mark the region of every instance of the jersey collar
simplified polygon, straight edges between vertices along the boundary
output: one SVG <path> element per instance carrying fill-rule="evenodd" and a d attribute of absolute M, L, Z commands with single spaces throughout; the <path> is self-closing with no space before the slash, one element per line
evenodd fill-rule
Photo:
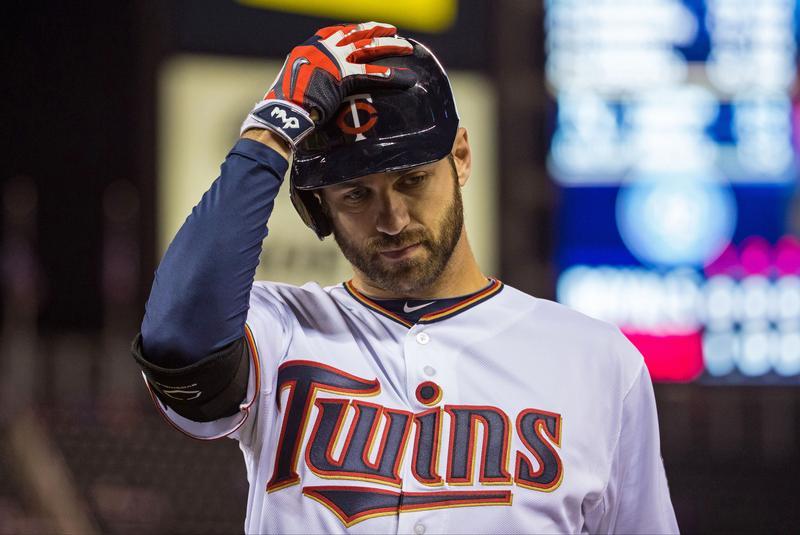
<path fill-rule="evenodd" d="M 416 323 L 421 324 L 431 323 L 452 317 L 473 307 L 499 293 L 504 286 L 502 282 L 494 278 L 490 278 L 490 284 L 481 291 L 466 298 L 444 309 L 438 310 L 428 314 L 423 315 Z M 415 324 L 382 306 L 377 302 L 364 295 L 356 289 L 351 280 L 342 284 L 346 290 L 356 301 L 378 313 L 388 318 L 409 328 Z"/>

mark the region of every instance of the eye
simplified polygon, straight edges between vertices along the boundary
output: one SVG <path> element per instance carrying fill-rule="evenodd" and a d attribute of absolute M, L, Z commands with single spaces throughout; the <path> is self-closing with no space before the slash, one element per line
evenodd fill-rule
<path fill-rule="evenodd" d="M 367 196 L 368 192 L 366 188 L 361 187 L 357 187 L 347 191 L 343 196 L 343 199 L 348 202 L 358 202 L 362 200 Z"/>
<path fill-rule="evenodd" d="M 411 188 L 419 186 L 424 182 L 427 177 L 426 173 L 416 173 L 418 174 L 407 175 L 400 178 L 399 184 L 404 187 Z"/>

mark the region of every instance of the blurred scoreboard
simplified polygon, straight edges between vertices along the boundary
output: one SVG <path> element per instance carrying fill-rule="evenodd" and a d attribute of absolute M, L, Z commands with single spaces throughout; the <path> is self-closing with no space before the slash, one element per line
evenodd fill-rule
<path fill-rule="evenodd" d="M 589 315 L 616 323 L 643 353 L 654 380 L 715 383 L 800 384 L 800 201 L 796 196 L 800 139 L 800 107 L 795 92 L 798 33 L 797 0 L 548 0 L 546 6 L 546 74 L 551 103 L 548 172 L 559 188 L 557 231 L 558 300 Z"/>

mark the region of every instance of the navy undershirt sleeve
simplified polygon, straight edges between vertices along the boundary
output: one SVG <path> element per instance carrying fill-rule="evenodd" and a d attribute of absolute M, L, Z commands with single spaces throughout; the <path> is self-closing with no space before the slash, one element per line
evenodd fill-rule
<path fill-rule="evenodd" d="M 234 146 L 221 167 L 221 173 L 190 214 L 168 248 L 156 272 L 141 328 L 143 352 L 148 361 L 167 367 L 182 367 L 197 361 L 219 350 L 242 336 L 249 304 L 249 296 L 259 259 L 262 242 L 267 234 L 267 224 L 288 163 L 279 153 L 258 142 L 242 138 Z"/>

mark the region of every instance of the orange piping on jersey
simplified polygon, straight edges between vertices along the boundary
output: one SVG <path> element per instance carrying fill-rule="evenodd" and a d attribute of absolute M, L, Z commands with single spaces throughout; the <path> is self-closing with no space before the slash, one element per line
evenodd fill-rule
<path fill-rule="evenodd" d="M 203 437 L 189 432 L 183 429 L 169 418 L 162 406 L 162 402 L 158 399 L 144 373 L 142 375 L 151 398 L 160 414 L 163 419 L 171 426 L 183 434 L 195 440 L 208 441 L 214 440 L 228 436 L 238 430 L 245 422 L 250 414 L 250 409 L 255 402 L 260 392 L 260 359 L 256 345 L 251 331 L 248 325 L 245 323 L 245 336 L 249 349 L 250 357 L 255 369 L 255 385 L 253 397 L 247 404 L 240 405 L 240 411 L 244 411 L 245 413 L 241 420 L 229 431 L 208 437 Z"/>
<path fill-rule="evenodd" d="M 409 328 L 414 325 L 400 316 L 384 308 L 374 301 L 359 292 L 354 286 L 350 280 L 344 283 L 345 289 L 357 300 L 369 308 Z"/>
<path fill-rule="evenodd" d="M 253 355 L 253 360 L 255 367 L 255 388 L 256 396 L 260 391 L 260 359 L 255 340 L 249 325 L 245 324 L 245 336 L 251 351 L 251 355 Z M 255 401 L 256 397 L 255 395 L 245 408 L 249 409 Z"/>
<path fill-rule="evenodd" d="M 414 424 L 416 428 L 414 444 L 412 455 L 411 470 L 413 477 L 418 481 L 424 485 L 432 487 L 439 487 L 444 485 L 444 479 L 438 474 L 441 445 L 441 432 L 443 419 L 442 414 L 442 410 L 439 406 L 419 413 L 415 414 L 414 419 Z M 417 466 L 417 460 L 422 428 L 419 419 L 429 414 L 435 414 L 434 435 L 432 442 L 433 446 L 430 464 L 430 471 L 433 478 L 425 478 L 419 472 Z"/>
<path fill-rule="evenodd" d="M 471 297 L 442 310 L 432 313 L 423 315 L 420 319 L 418 323 L 427 323 L 439 320 L 456 314 L 478 304 L 496 294 L 503 288 L 503 283 L 496 279 L 491 279 L 491 284 L 481 292 Z"/>
<path fill-rule="evenodd" d="M 307 487 L 303 488 L 303 495 L 316 501 L 324 506 L 336 515 L 337 518 L 348 528 L 357 523 L 368 519 L 382 516 L 395 515 L 399 513 L 398 506 L 391 506 L 380 508 L 372 509 L 350 516 L 345 513 L 338 505 L 324 496 L 318 491 L 331 490 L 346 490 L 351 487 L 337 487 Z M 388 490 L 356 487 L 359 490 L 367 490 L 372 493 L 392 495 L 393 496 L 399 496 L 399 494 Z"/>
<path fill-rule="evenodd" d="M 499 505 L 512 505 L 513 497 L 511 491 L 500 491 L 501 497 L 494 497 L 490 498 L 485 496 L 486 491 L 465 491 L 457 490 L 452 493 L 459 495 L 471 495 L 475 498 L 469 501 L 461 500 L 444 500 L 431 505 L 423 504 L 401 504 L 400 512 L 419 511 L 432 510 L 448 508 Z M 427 496 L 433 494 L 437 494 L 437 492 L 404 492 L 403 494 L 407 496 Z M 447 491 L 438 491 L 442 493 L 447 493 Z"/>
<path fill-rule="evenodd" d="M 266 492 L 273 492 L 300 483 L 300 476 L 294 472 L 291 477 L 281 481 L 274 480 L 278 467 L 279 459 L 276 455 L 273 471 L 273 475 L 267 483 Z M 280 408 L 280 402 L 284 389 L 288 391 L 287 407 L 292 406 L 292 400 L 295 393 L 296 381 L 289 381 L 278 389 L 276 396 L 276 400 Z M 281 429 L 276 452 L 279 451 L 282 446 L 287 428 L 287 421 L 290 416 L 290 412 L 286 409 L 281 422 Z M 300 430 L 300 440 L 302 440 L 307 423 L 307 416 L 304 416 Z M 296 466 L 298 452 L 292 457 L 292 467 Z"/>
<path fill-rule="evenodd" d="M 507 415 L 504 411 L 498 409 L 499 413 L 504 421 L 506 432 L 503 437 L 503 462 L 501 465 L 501 476 L 496 478 L 487 477 L 485 473 L 486 462 L 482 459 L 479 475 L 479 482 L 483 485 L 509 485 L 513 484 L 513 478 L 511 474 L 508 470 L 511 449 L 510 446 L 513 427 Z M 486 457 L 488 449 L 488 438 L 489 422 L 483 417 L 478 416 L 483 426 L 483 438 L 484 436 L 482 455 Z"/>
<path fill-rule="evenodd" d="M 415 397 L 422 405 L 430 407 L 437 405 L 442 400 L 443 396 L 443 392 L 441 388 L 435 382 L 429 381 L 425 381 L 418 385 L 415 391 Z M 435 397 L 430 400 L 426 401 L 421 397 L 421 389 L 427 386 L 433 388 L 436 393 Z"/>
<path fill-rule="evenodd" d="M 540 437 L 545 436 L 557 446 L 561 448 L 561 440 L 562 418 L 560 414 L 548 411 L 532 409 L 525 409 L 518 414 L 516 421 L 516 426 L 521 440 L 525 447 L 535 458 L 539 467 L 535 472 L 531 470 L 534 477 L 542 474 L 544 470 L 544 462 L 542 458 L 524 437 L 521 427 L 522 418 L 528 413 L 546 414 L 555 418 L 556 424 L 555 435 L 551 434 L 543 420 L 536 420 L 534 424 L 536 434 Z M 561 485 L 564 475 L 564 467 L 561 457 L 547 440 L 541 441 L 554 457 L 557 467 L 556 477 L 551 483 L 540 484 L 534 483 L 520 477 L 521 464 L 526 463 L 530 469 L 530 462 L 521 451 L 517 451 L 516 458 L 515 483 L 524 488 L 545 492 L 551 492 L 557 489 Z"/>
<path fill-rule="evenodd" d="M 374 464 L 369 459 L 371 453 L 375 447 L 378 430 L 385 419 L 384 412 L 386 408 L 381 405 L 357 401 L 354 403 L 357 413 L 353 423 L 360 421 L 361 406 L 365 406 L 373 408 L 377 411 L 373 420 L 362 455 L 361 460 L 366 466 L 375 470 L 379 470 L 380 456 L 379 454 Z M 378 446 L 379 453 L 382 453 L 388 438 L 388 422 L 384 427 L 384 432 L 380 438 L 380 442 Z M 353 433 L 349 433 L 347 441 L 348 450 L 349 449 Z M 355 425 L 352 425 L 351 431 L 355 431 Z"/>
<path fill-rule="evenodd" d="M 483 438 L 480 461 L 479 482 L 484 485 L 509 485 L 513 483 L 513 479 L 507 468 L 510 457 L 511 424 L 507 415 L 499 408 L 487 405 L 445 405 L 444 410 L 450 417 L 451 425 L 449 443 L 449 451 L 446 475 L 448 485 L 472 485 L 474 476 L 476 455 L 478 439 L 477 426 L 483 425 Z M 474 413 L 470 414 L 469 423 L 469 438 L 467 456 L 467 473 L 465 478 L 452 476 L 454 444 L 457 429 L 455 410 L 465 410 L 483 410 L 490 411 L 500 416 L 503 421 L 504 428 L 500 472 L 500 477 L 488 477 L 485 473 L 488 461 L 489 433 L 490 425 L 488 420 L 480 414 Z"/>
<path fill-rule="evenodd" d="M 469 431 L 467 448 L 466 470 L 465 477 L 453 477 L 452 471 L 454 460 L 454 453 L 455 449 L 454 444 L 456 436 L 456 415 L 454 414 L 450 405 L 445 405 L 444 410 L 450 417 L 450 431 L 448 445 L 448 458 L 446 470 L 446 481 L 449 486 L 471 486 L 473 482 L 474 472 L 474 453 L 476 448 L 478 437 L 474 427 L 474 421 L 470 417 L 469 426 Z"/>
<path fill-rule="evenodd" d="M 299 429 L 298 445 L 292 455 L 290 477 L 283 480 L 276 479 L 280 460 L 279 455 L 276 454 L 273 470 L 273 475 L 268 482 L 266 489 L 269 493 L 300 483 L 301 479 L 296 470 L 302 442 L 305 435 L 311 412 L 310 407 L 316 405 L 315 399 L 319 391 L 360 396 L 374 396 L 380 393 L 380 384 L 377 379 L 369 381 L 322 363 L 308 360 L 293 360 L 285 362 L 278 367 L 278 374 L 286 367 L 290 365 L 308 365 L 330 370 L 354 380 L 373 385 L 369 390 L 358 391 L 330 386 L 322 386 L 317 383 L 312 383 L 308 396 L 307 403 Z M 292 406 L 292 399 L 295 393 L 296 381 L 292 380 L 280 387 L 277 395 L 278 403 L 284 389 L 289 389 L 289 398 L 286 404 L 286 410 L 282 420 L 280 435 L 276 451 L 280 451 L 284 442 L 290 412 L 288 408 Z"/>
<path fill-rule="evenodd" d="M 510 491 L 502 491 L 495 493 L 488 493 L 484 491 L 451 491 L 405 492 L 399 493 L 387 490 L 364 487 L 336 487 L 321 486 L 319 487 L 303 487 L 303 495 L 314 500 L 328 508 L 347 528 L 365 520 L 381 516 L 395 515 L 399 513 L 461 507 L 504 505 L 512 505 L 513 497 Z M 372 509 L 351 515 L 347 515 L 336 503 L 326 497 L 322 493 L 329 490 L 348 490 L 383 494 L 398 497 L 398 506 L 390 506 Z M 439 494 L 443 499 L 427 503 L 413 504 L 403 503 L 402 496 L 414 497 L 418 496 L 433 497 Z M 473 499 L 446 499 L 445 496 L 467 496 Z M 490 497 L 486 494 L 496 494 Z"/>
<path fill-rule="evenodd" d="M 375 464 L 369 461 L 369 454 L 374 448 L 376 442 L 377 432 L 384 417 L 388 413 L 394 413 L 408 416 L 396 458 L 392 467 L 392 477 L 388 478 L 383 476 L 359 472 L 341 471 L 328 471 L 315 466 L 310 457 L 311 445 L 315 439 L 322 418 L 317 419 L 305 451 L 306 464 L 313 473 L 320 477 L 328 479 L 343 479 L 384 484 L 394 487 L 400 488 L 402 483 L 399 471 L 407 444 L 414 415 L 410 412 L 396 409 L 389 409 L 380 405 L 351 399 L 351 405 L 355 408 L 356 412 L 345 440 L 339 460 L 333 460 L 331 444 L 326 449 L 326 458 L 333 466 L 342 466 L 343 462 L 351 447 L 351 441 L 360 417 L 360 407 L 369 406 L 377 410 L 363 453 L 362 460 L 366 466 L 374 470 L 378 470 L 383 459 L 391 419 L 388 419 L 379 443 Z M 337 441 L 345 419 L 341 413 L 337 422 L 336 439 Z M 346 400 L 325 399 L 316 400 L 322 402 L 346 403 Z M 317 407 L 321 409 L 320 404 L 315 402 Z"/>
<path fill-rule="evenodd" d="M 500 292 L 504 286 L 502 282 L 496 279 L 491 279 L 490 285 L 479 293 L 440 311 L 424 315 L 420 319 L 417 323 L 429 323 L 450 317 L 466 310 L 478 304 Z M 383 307 L 378 303 L 359 292 L 352 283 L 352 281 L 348 281 L 344 283 L 345 290 L 358 301 L 369 308 L 409 328 L 413 326 L 413 323 Z"/>
<path fill-rule="evenodd" d="M 326 448 L 325 455 L 327 462 L 334 466 L 342 466 L 346 455 L 347 451 L 343 448 L 339 455 L 339 459 L 334 459 L 334 453 L 339 442 L 341 434 L 353 400 L 326 398 L 316 398 L 315 405 L 320 413 L 323 411 L 323 402 L 336 403 L 342 406 L 342 409 L 335 425 L 335 433 L 330 443 Z M 309 445 L 313 444 L 323 419 L 318 416 L 308 441 Z M 306 447 L 306 464 L 314 471 L 313 463 L 309 461 L 310 447 Z"/>

